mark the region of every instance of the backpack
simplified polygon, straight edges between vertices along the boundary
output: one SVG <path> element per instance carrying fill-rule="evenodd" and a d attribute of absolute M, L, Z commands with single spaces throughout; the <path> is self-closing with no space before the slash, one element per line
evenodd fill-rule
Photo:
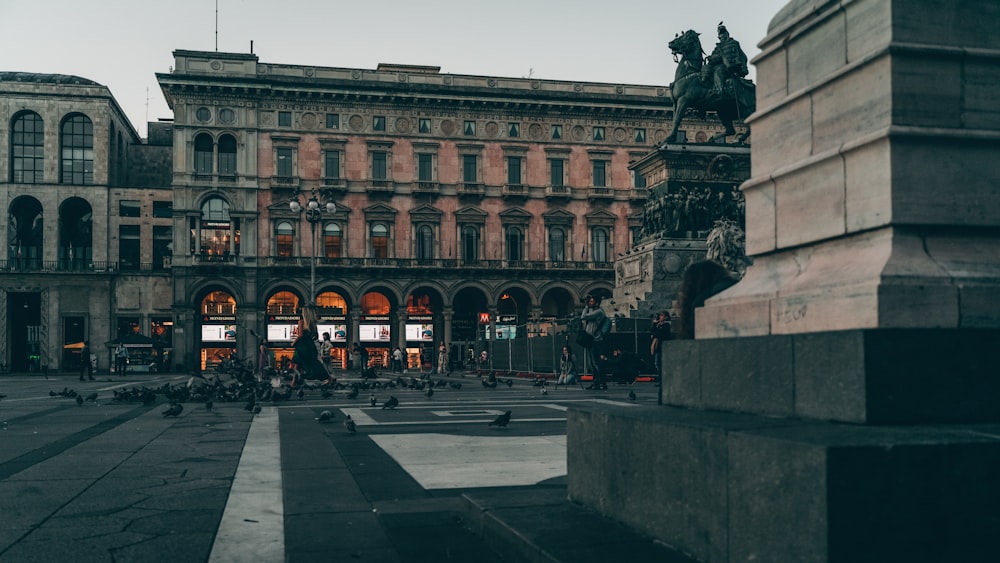
<path fill-rule="evenodd" d="M 611 332 L 612 326 L 612 318 L 605 316 L 601 324 L 598 328 L 598 330 L 602 337 L 607 336 Z"/>

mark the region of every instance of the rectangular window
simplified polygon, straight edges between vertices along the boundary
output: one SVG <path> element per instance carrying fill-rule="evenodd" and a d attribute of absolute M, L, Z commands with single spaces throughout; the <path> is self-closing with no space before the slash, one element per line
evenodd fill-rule
<path fill-rule="evenodd" d="M 637 188 L 646 188 L 646 181 L 644 176 L 636 171 L 633 171 L 634 187 Z"/>
<path fill-rule="evenodd" d="M 153 218 L 172 218 L 172 201 L 153 201 Z"/>
<path fill-rule="evenodd" d="M 387 153 L 383 151 L 375 151 L 371 153 L 372 160 L 371 180 L 387 180 Z"/>
<path fill-rule="evenodd" d="M 135 271 L 139 270 L 140 264 L 140 225 L 119 225 L 119 266 L 122 271 Z"/>
<path fill-rule="evenodd" d="M 476 135 L 476 121 L 464 121 L 463 134 L 467 136 L 472 136 Z"/>
<path fill-rule="evenodd" d="M 277 160 L 276 167 L 277 176 L 290 179 L 293 175 L 293 149 L 286 147 L 280 147 L 276 149 L 276 156 Z"/>
<path fill-rule="evenodd" d="M 236 152 L 224 152 L 220 151 L 218 155 L 219 170 L 219 174 L 223 176 L 235 176 L 236 172 Z"/>
<path fill-rule="evenodd" d="M 386 131 L 386 120 L 385 116 L 373 116 L 373 125 L 372 127 L 373 131 Z"/>
<path fill-rule="evenodd" d="M 340 117 L 338 113 L 326 113 L 326 129 L 339 129 Z"/>
<path fill-rule="evenodd" d="M 467 155 L 462 155 L 463 163 L 463 182 L 468 183 L 478 183 L 477 165 L 478 161 L 477 155 Z"/>
<path fill-rule="evenodd" d="M 646 130 L 643 128 L 636 128 L 634 137 L 635 143 L 642 144 L 646 144 Z"/>
<path fill-rule="evenodd" d="M 278 126 L 283 127 L 291 127 L 292 123 L 292 116 L 291 112 L 287 111 L 278 111 Z"/>
<path fill-rule="evenodd" d="M 119 215 L 122 217 L 141 217 L 141 205 L 139 201 L 135 200 L 121 200 L 119 203 Z"/>
<path fill-rule="evenodd" d="M 433 155 L 428 153 L 418 153 L 418 181 L 423 182 L 433 182 Z"/>
<path fill-rule="evenodd" d="M 431 120 L 428 118 L 420 118 L 418 121 L 418 129 L 419 133 L 426 134 L 431 133 Z"/>
<path fill-rule="evenodd" d="M 519 157 L 508 157 L 507 164 L 507 183 L 510 185 L 518 185 L 522 184 L 521 178 L 522 168 L 522 159 Z"/>
<path fill-rule="evenodd" d="M 519 137 L 520 127 L 520 123 L 508 123 L 508 137 Z"/>
<path fill-rule="evenodd" d="M 329 150 L 324 152 L 324 177 L 328 179 L 340 179 L 340 152 L 335 150 Z"/>
<path fill-rule="evenodd" d="M 172 256 L 172 226 L 153 226 L 153 261 L 152 266 L 153 270 L 162 270 L 168 267 Z"/>
<path fill-rule="evenodd" d="M 562 125 L 551 125 L 551 139 L 562 139 Z"/>
<path fill-rule="evenodd" d="M 593 129 L 593 140 L 598 141 L 603 141 L 605 138 L 605 128 L 602 126 L 595 126 Z"/>
<path fill-rule="evenodd" d="M 598 187 L 607 187 L 606 176 L 606 161 L 600 160 L 592 161 L 593 167 L 593 186 Z"/>
<path fill-rule="evenodd" d="M 551 185 L 559 187 L 564 186 L 564 159 L 550 159 L 550 179 Z"/>

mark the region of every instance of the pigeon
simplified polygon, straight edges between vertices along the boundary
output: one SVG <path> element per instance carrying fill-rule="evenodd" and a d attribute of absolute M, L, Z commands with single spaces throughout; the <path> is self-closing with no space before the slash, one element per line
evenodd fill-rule
<path fill-rule="evenodd" d="M 52 390 L 49 391 L 49 396 L 51 397 L 55 397 L 59 395 L 60 394 Z"/>
<path fill-rule="evenodd" d="M 541 389 L 541 395 L 545 396 L 546 395 L 548 394 L 547 388 L 543 387 Z"/>
<path fill-rule="evenodd" d="M 497 426 L 502 428 L 506 428 L 511 418 L 511 411 L 507 410 L 504 414 L 498 416 L 487 426 Z"/>
<path fill-rule="evenodd" d="M 314 419 L 320 422 L 327 422 L 332 420 L 333 416 L 332 412 L 328 410 L 325 410 L 320 413 L 320 415 Z"/>
<path fill-rule="evenodd" d="M 631 401 L 636 401 L 636 395 L 634 392 L 634 390 L 629 390 L 628 396 L 628 400 Z"/>
<path fill-rule="evenodd" d="M 176 417 L 181 413 L 183 409 L 183 405 L 176 403 L 177 404 L 172 404 L 165 410 L 161 413 L 165 417 Z"/>
<path fill-rule="evenodd" d="M 344 425 L 346 429 L 349 433 L 356 433 L 356 422 L 352 419 L 350 415 L 347 415 L 344 421 Z"/>
<path fill-rule="evenodd" d="M 207 400 L 205 403 L 205 409 L 207 410 L 211 410 L 213 407 L 213 401 L 211 400 Z"/>
<path fill-rule="evenodd" d="M 84 402 L 84 400 L 82 396 L 78 395 L 77 394 L 75 399 L 78 406 L 82 406 Z"/>
<path fill-rule="evenodd" d="M 377 399 L 374 393 L 370 393 L 369 398 L 369 402 L 371 407 L 375 407 L 377 403 Z"/>
<path fill-rule="evenodd" d="M 398 399 L 393 396 L 389 396 L 391 397 L 383 403 L 382 409 L 394 409 L 399 403 Z"/>
<path fill-rule="evenodd" d="M 85 400 L 89 402 L 95 402 L 98 398 L 98 393 L 94 392 L 87 396 Z"/>
<path fill-rule="evenodd" d="M 512 387 L 513 385 L 513 380 L 511 379 L 507 379 L 505 382 L 505 383 L 508 387 Z"/>
<path fill-rule="evenodd" d="M 351 390 L 347 393 L 347 398 L 352 400 L 357 398 L 359 393 L 359 387 L 355 386 L 352 386 Z"/>
<path fill-rule="evenodd" d="M 448 384 L 451 389 L 456 390 L 460 390 L 462 386 L 461 382 L 451 382 Z"/>
<path fill-rule="evenodd" d="M 262 409 L 260 405 L 254 405 L 253 410 L 252 409 L 253 414 L 260 414 L 260 413 Z"/>
<path fill-rule="evenodd" d="M 332 397 L 333 395 L 332 391 L 331 391 L 326 387 L 324 387 L 321 392 L 321 397 L 324 399 L 328 399 Z"/>
<path fill-rule="evenodd" d="M 428 399 L 432 398 L 434 394 L 434 389 L 432 388 L 428 388 L 425 394 Z"/>

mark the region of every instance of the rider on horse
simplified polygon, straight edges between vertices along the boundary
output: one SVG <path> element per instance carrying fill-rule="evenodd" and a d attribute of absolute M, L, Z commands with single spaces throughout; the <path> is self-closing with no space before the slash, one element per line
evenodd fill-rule
<path fill-rule="evenodd" d="M 709 94 L 709 98 L 717 98 L 725 94 L 732 97 L 734 87 L 729 81 L 734 78 L 741 79 L 748 75 L 747 57 L 736 40 L 731 38 L 726 27 L 720 22 L 717 29 L 719 39 L 711 54 L 707 57 L 701 72 L 702 82 L 707 82 L 707 77 L 712 76 L 712 86 Z"/>

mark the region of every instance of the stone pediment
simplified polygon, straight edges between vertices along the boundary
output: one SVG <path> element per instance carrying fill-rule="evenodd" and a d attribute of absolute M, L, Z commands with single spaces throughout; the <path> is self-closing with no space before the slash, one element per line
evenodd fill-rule
<path fill-rule="evenodd" d="M 409 213 L 412 221 L 430 221 L 439 222 L 443 212 L 435 207 L 427 204 L 423 204 L 413 209 L 411 209 Z"/>
<path fill-rule="evenodd" d="M 532 219 L 532 214 L 520 208 L 512 208 L 499 213 L 502 222 L 528 222 Z"/>
<path fill-rule="evenodd" d="M 576 217 L 575 215 L 563 209 L 557 209 L 544 213 L 542 216 L 546 224 L 571 224 L 575 221 Z"/>

